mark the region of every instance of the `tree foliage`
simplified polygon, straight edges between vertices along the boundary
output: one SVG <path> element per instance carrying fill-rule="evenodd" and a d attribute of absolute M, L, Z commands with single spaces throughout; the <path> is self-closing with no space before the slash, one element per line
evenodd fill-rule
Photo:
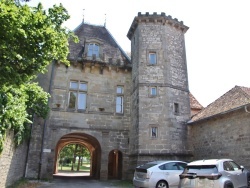
<path fill-rule="evenodd" d="M 77 144 L 67 144 L 60 152 L 60 156 L 61 166 L 63 163 L 67 163 L 67 161 L 70 161 L 72 166 L 71 165 L 71 170 L 74 171 L 75 161 L 76 163 L 76 158 L 78 158 L 78 164 L 77 171 L 79 171 L 80 167 L 80 162 L 83 158 L 83 157 L 87 159 L 89 161 L 91 156 L 89 151 L 85 146 Z"/>
<path fill-rule="evenodd" d="M 69 52 L 68 47 L 68 40 L 71 36 L 75 42 L 78 39 L 68 30 L 62 27 L 63 22 L 70 18 L 66 10 L 62 5 L 54 6 L 47 11 L 43 10 L 42 4 L 40 2 L 37 7 L 30 7 L 26 5 L 22 5 L 13 0 L 0 0 L 0 24 L 1 28 L 0 33 L 0 154 L 3 148 L 3 141 L 5 136 L 6 130 L 14 130 L 16 144 L 21 143 L 28 131 L 28 124 L 31 122 L 33 114 L 46 118 L 49 111 L 48 102 L 49 94 L 45 92 L 38 84 L 33 82 L 36 77 L 39 73 L 43 73 L 47 70 L 47 66 L 54 60 L 58 60 L 68 65 L 67 56 Z"/>
<path fill-rule="evenodd" d="M 26 5 L 18 5 L 10 0 L 2 0 L 0 4 L 0 21 L 1 25 L 0 36 L 0 74 L 1 76 L 0 85 L 7 84 L 19 84 L 31 80 L 39 73 L 45 72 L 47 64 L 50 64 L 53 59 L 60 60 L 68 64 L 67 58 L 68 52 L 68 38 L 71 34 L 71 32 L 62 27 L 62 23 L 69 18 L 66 9 L 61 4 L 49 9 L 48 12 L 44 11 L 41 3 L 36 7 L 32 8 Z"/>

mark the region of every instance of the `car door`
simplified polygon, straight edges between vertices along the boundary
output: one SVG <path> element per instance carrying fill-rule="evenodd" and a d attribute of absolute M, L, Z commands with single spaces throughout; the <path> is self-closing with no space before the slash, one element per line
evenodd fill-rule
<path fill-rule="evenodd" d="M 239 175 L 238 177 L 239 172 L 235 171 L 235 170 L 231 163 L 230 162 L 232 161 L 226 161 L 223 163 L 223 167 L 225 171 L 225 174 L 229 180 L 233 183 L 234 187 L 240 187 L 239 182 Z"/>
<path fill-rule="evenodd" d="M 237 185 L 234 186 L 237 187 L 235 186 L 239 187 L 243 187 L 248 185 L 247 184 L 246 176 L 242 171 L 242 170 L 238 164 L 233 161 L 229 161 L 229 163 L 232 167 L 234 171 L 236 182 L 237 180 Z"/>
<path fill-rule="evenodd" d="M 166 174 L 166 179 L 169 185 L 169 187 L 178 187 L 178 185 L 180 180 L 179 175 L 183 172 L 183 168 L 178 167 L 180 166 L 184 166 L 183 165 L 179 165 L 178 162 L 168 162 L 170 163 L 165 163 L 164 166 L 165 170 L 164 170 Z"/>

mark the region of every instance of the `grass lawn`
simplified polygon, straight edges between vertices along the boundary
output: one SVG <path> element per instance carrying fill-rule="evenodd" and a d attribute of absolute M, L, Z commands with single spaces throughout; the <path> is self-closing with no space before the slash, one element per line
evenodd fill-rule
<path fill-rule="evenodd" d="M 90 164 L 88 163 L 83 163 L 82 166 L 81 165 L 79 171 L 88 172 L 90 171 Z M 72 164 L 68 164 L 70 165 L 59 166 L 58 169 L 60 171 L 71 171 L 71 168 Z M 74 171 L 78 170 L 77 169 L 78 163 L 75 163 L 74 167 Z"/>

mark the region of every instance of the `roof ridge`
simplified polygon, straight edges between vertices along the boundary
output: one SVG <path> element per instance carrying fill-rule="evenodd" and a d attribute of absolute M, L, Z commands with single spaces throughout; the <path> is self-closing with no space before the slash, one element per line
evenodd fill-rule
<path fill-rule="evenodd" d="M 244 86 L 235 86 L 239 88 L 241 93 L 242 92 L 244 96 L 246 96 L 248 99 L 250 99 L 250 94 L 248 93 L 244 89 L 249 89 L 250 90 L 250 88 L 247 87 L 244 87 Z M 243 89 L 243 88 L 245 88 Z"/>
<path fill-rule="evenodd" d="M 228 91 L 222 95 L 214 101 L 204 108 L 198 113 L 193 116 L 192 119 L 194 121 L 200 120 L 205 118 L 208 117 L 213 116 L 217 114 L 221 114 L 222 112 L 226 112 L 231 110 L 232 109 L 236 109 L 240 106 L 245 105 L 246 102 L 248 101 L 249 104 L 250 94 L 250 88 L 245 90 L 244 88 L 236 85 L 236 86 L 232 88 Z M 235 102 L 236 99 L 239 102 Z M 238 92 L 238 97 L 237 95 Z M 232 97 L 234 98 L 229 98 Z"/>
<path fill-rule="evenodd" d="M 113 36 L 109 30 L 105 27 L 105 29 L 106 29 L 108 33 L 114 41 L 122 53 L 127 59 L 129 61 L 131 61 L 130 57 L 128 56 L 118 43 Z"/>

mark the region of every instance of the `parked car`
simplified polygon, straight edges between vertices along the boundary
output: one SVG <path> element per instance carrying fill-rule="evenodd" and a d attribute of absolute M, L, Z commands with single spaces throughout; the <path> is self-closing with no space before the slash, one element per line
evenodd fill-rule
<path fill-rule="evenodd" d="M 238 165 L 237 163 L 230 159 L 210 159 L 208 160 L 200 160 L 188 163 L 183 172 L 180 176 L 179 188 L 237 188 L 250 187 L 250 172 L 243 167 Z"/>
<path fill-rule="evenodd" d="M 179 176 L 183 171 L 187 164 L 186 162 L 182 161 L 154 161 L 139 166 L 135 169 L 133 181 L 133 185 L 136 187 L 145 188 L 170 188 L 175 187 L 177 188 L 179 183 Z"/>

